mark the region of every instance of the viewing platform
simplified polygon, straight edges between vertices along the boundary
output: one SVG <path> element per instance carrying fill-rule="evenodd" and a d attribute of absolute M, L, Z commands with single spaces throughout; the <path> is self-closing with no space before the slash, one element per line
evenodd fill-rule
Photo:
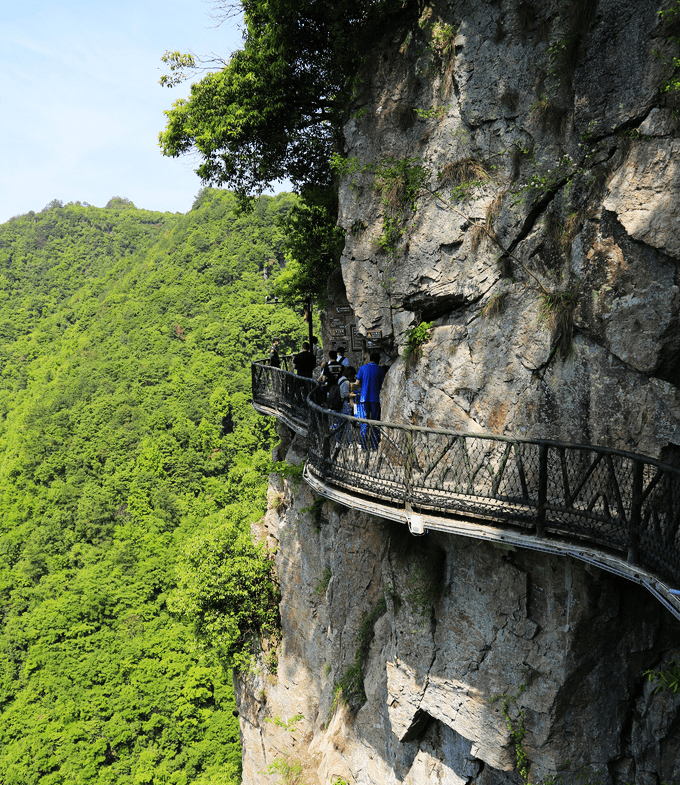
<path fill-rule="evenodd" d="M 604 447 L 468 433 L 370 420 L 338 414 L 323 407 L 317 382 L 271 366 L 263 360 L 252 363 L 253 408 L 262 414 L 275 416 L 308 441 L 308 457 L 302 477 L 319 494 L 348 507 L 408 525 L 413 535 L 433 530 L 576 558 L 643 585 L 680 620 L 680 470 L 644 456 Z"/>

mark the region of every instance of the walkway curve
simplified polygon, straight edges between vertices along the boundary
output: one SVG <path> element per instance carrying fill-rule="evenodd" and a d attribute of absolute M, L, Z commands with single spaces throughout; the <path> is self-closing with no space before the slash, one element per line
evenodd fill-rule
<path fill-rule="evenodd" d="M 364 512 L 408 524 L 415 535 L 430 529 L 525 548 L 571 556 L 642 584 L 680 620 L 680 553 L 680 471 L 648 457 L 597 446 L 504 437 L 366 420 L 337 414 L 321 407 L 317 382 L 259 362 L 252 363 L 253 407 L 260 413 L 274 415 L 307 439 L 308 457 L 304 472 L 305 481 L 320 495 Z"/>

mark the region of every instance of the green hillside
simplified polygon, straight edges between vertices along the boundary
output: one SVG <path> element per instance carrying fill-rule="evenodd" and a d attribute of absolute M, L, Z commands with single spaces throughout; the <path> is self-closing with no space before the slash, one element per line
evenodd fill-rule
<path fill-rule="evenodd" d="M 53 206 L 0 225 L 0 566 L 0 781 L 7 785 L 105 783 L 238 783 L 240 751 L 229 665 L 257 626 L 271 621 L 276 599 L 266 557 L 251 544 L 248 523 L 262 513 L 274 426 L 250 408 L 250 359 L 266 352 L 274 335 L 293 346 L 306 334 L 300 315 L 263 304 L 269 272 L 278 272 L 283 258 L 276 221 L 294 205 L 294 196 L 260 197 L 252 214 L 235 216 L 233 194 L 205 189 L 188 215 L 151 213 L 114 199 L 106 209 L 77 205 Z M 230 597 L 252 594 L 254 585 L 265 605 L 233 618 L 223 613 Z M 196 630 L 219 646 L 203 646 Z"/>

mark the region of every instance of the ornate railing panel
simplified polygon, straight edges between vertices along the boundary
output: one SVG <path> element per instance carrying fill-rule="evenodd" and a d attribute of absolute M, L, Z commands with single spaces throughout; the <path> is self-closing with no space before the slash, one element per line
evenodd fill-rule
<path fill-rule="evenodd" d="M 680 471 L 647 458 L 605 448 L 539 440 L 531 441 L 363 420 L 333 413 L 315 404 L 311 395 L 308 443 L 309 468 L 326 483 L 422 513 L 462 516 L 573 544 L 588 543 L 675 584 L 680 586 Z"/>
<path fill-rule="evenodd" d="M 308 439 L 308 469 L 325 484 L 394 508 L 408 508 L 425 515 L 452 516 L 573 545 L 586 544 L 646 570 L 673 585 L 680 587 L 680 471 L 652 459 L 607 448 L 542 440 L 524 440 L 365 420 L 337 414 L 320 406 L 316 382 L 260 363 L 253 364 L 253 402 L 296 423 Z"/>
<path fill-rule="evenodd" d="M 266 412 L 280 416 L 296 431 L 306 434 L 308 419 L 307 397 L 318 384 L 312 379 L 298 376 L 287 369 L 292 367 L 292 354 L 281 357 L 282 367 L 278 368 L 268 365 L 267 361 L 261 360 L 251 364 L 253 402 Z"/>

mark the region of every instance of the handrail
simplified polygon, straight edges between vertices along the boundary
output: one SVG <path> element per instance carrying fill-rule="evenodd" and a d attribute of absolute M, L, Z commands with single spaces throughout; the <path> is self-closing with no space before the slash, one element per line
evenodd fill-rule
<path fill-rule="evenodd" d="M 261 360 L 251 363 L 251 373 L 253 397 L 253 404 L 258 412 L 279 417 L 292 429 L 303 436 L 307 435 L 308 412 L 307 397 L 317 385 L 317 382 L 309 378 L 299 376 L 286 369 L 292 366 L 293 355 L 287 355 L 280 358 L 286 368 L 279 368 L 269 365 L 267 360 Z"/>
<path fill-rule="evenodd" d="M 370 420 L 335 413 L 321 406 L 320 390 L 314 380 L 301 378 L 277 369 L 256 371 L 253 363 L 253 405 L 266 403 L 273 412 L 285 419 L 294 410 L 297 424 L 307 437 L 308 451 L 307 476 L 320 488 L 331 488 L 361 500 L 375 502 L 401 519 L 423 515 L 439 519 L 456 518 L 544 542 L 589 548 L 626 565 L 627 572 L 644 571 L 671 585 L 680 587 L 680 471 L 655 459 L 612 448 L 539 439 L 516 438 Z"/>

